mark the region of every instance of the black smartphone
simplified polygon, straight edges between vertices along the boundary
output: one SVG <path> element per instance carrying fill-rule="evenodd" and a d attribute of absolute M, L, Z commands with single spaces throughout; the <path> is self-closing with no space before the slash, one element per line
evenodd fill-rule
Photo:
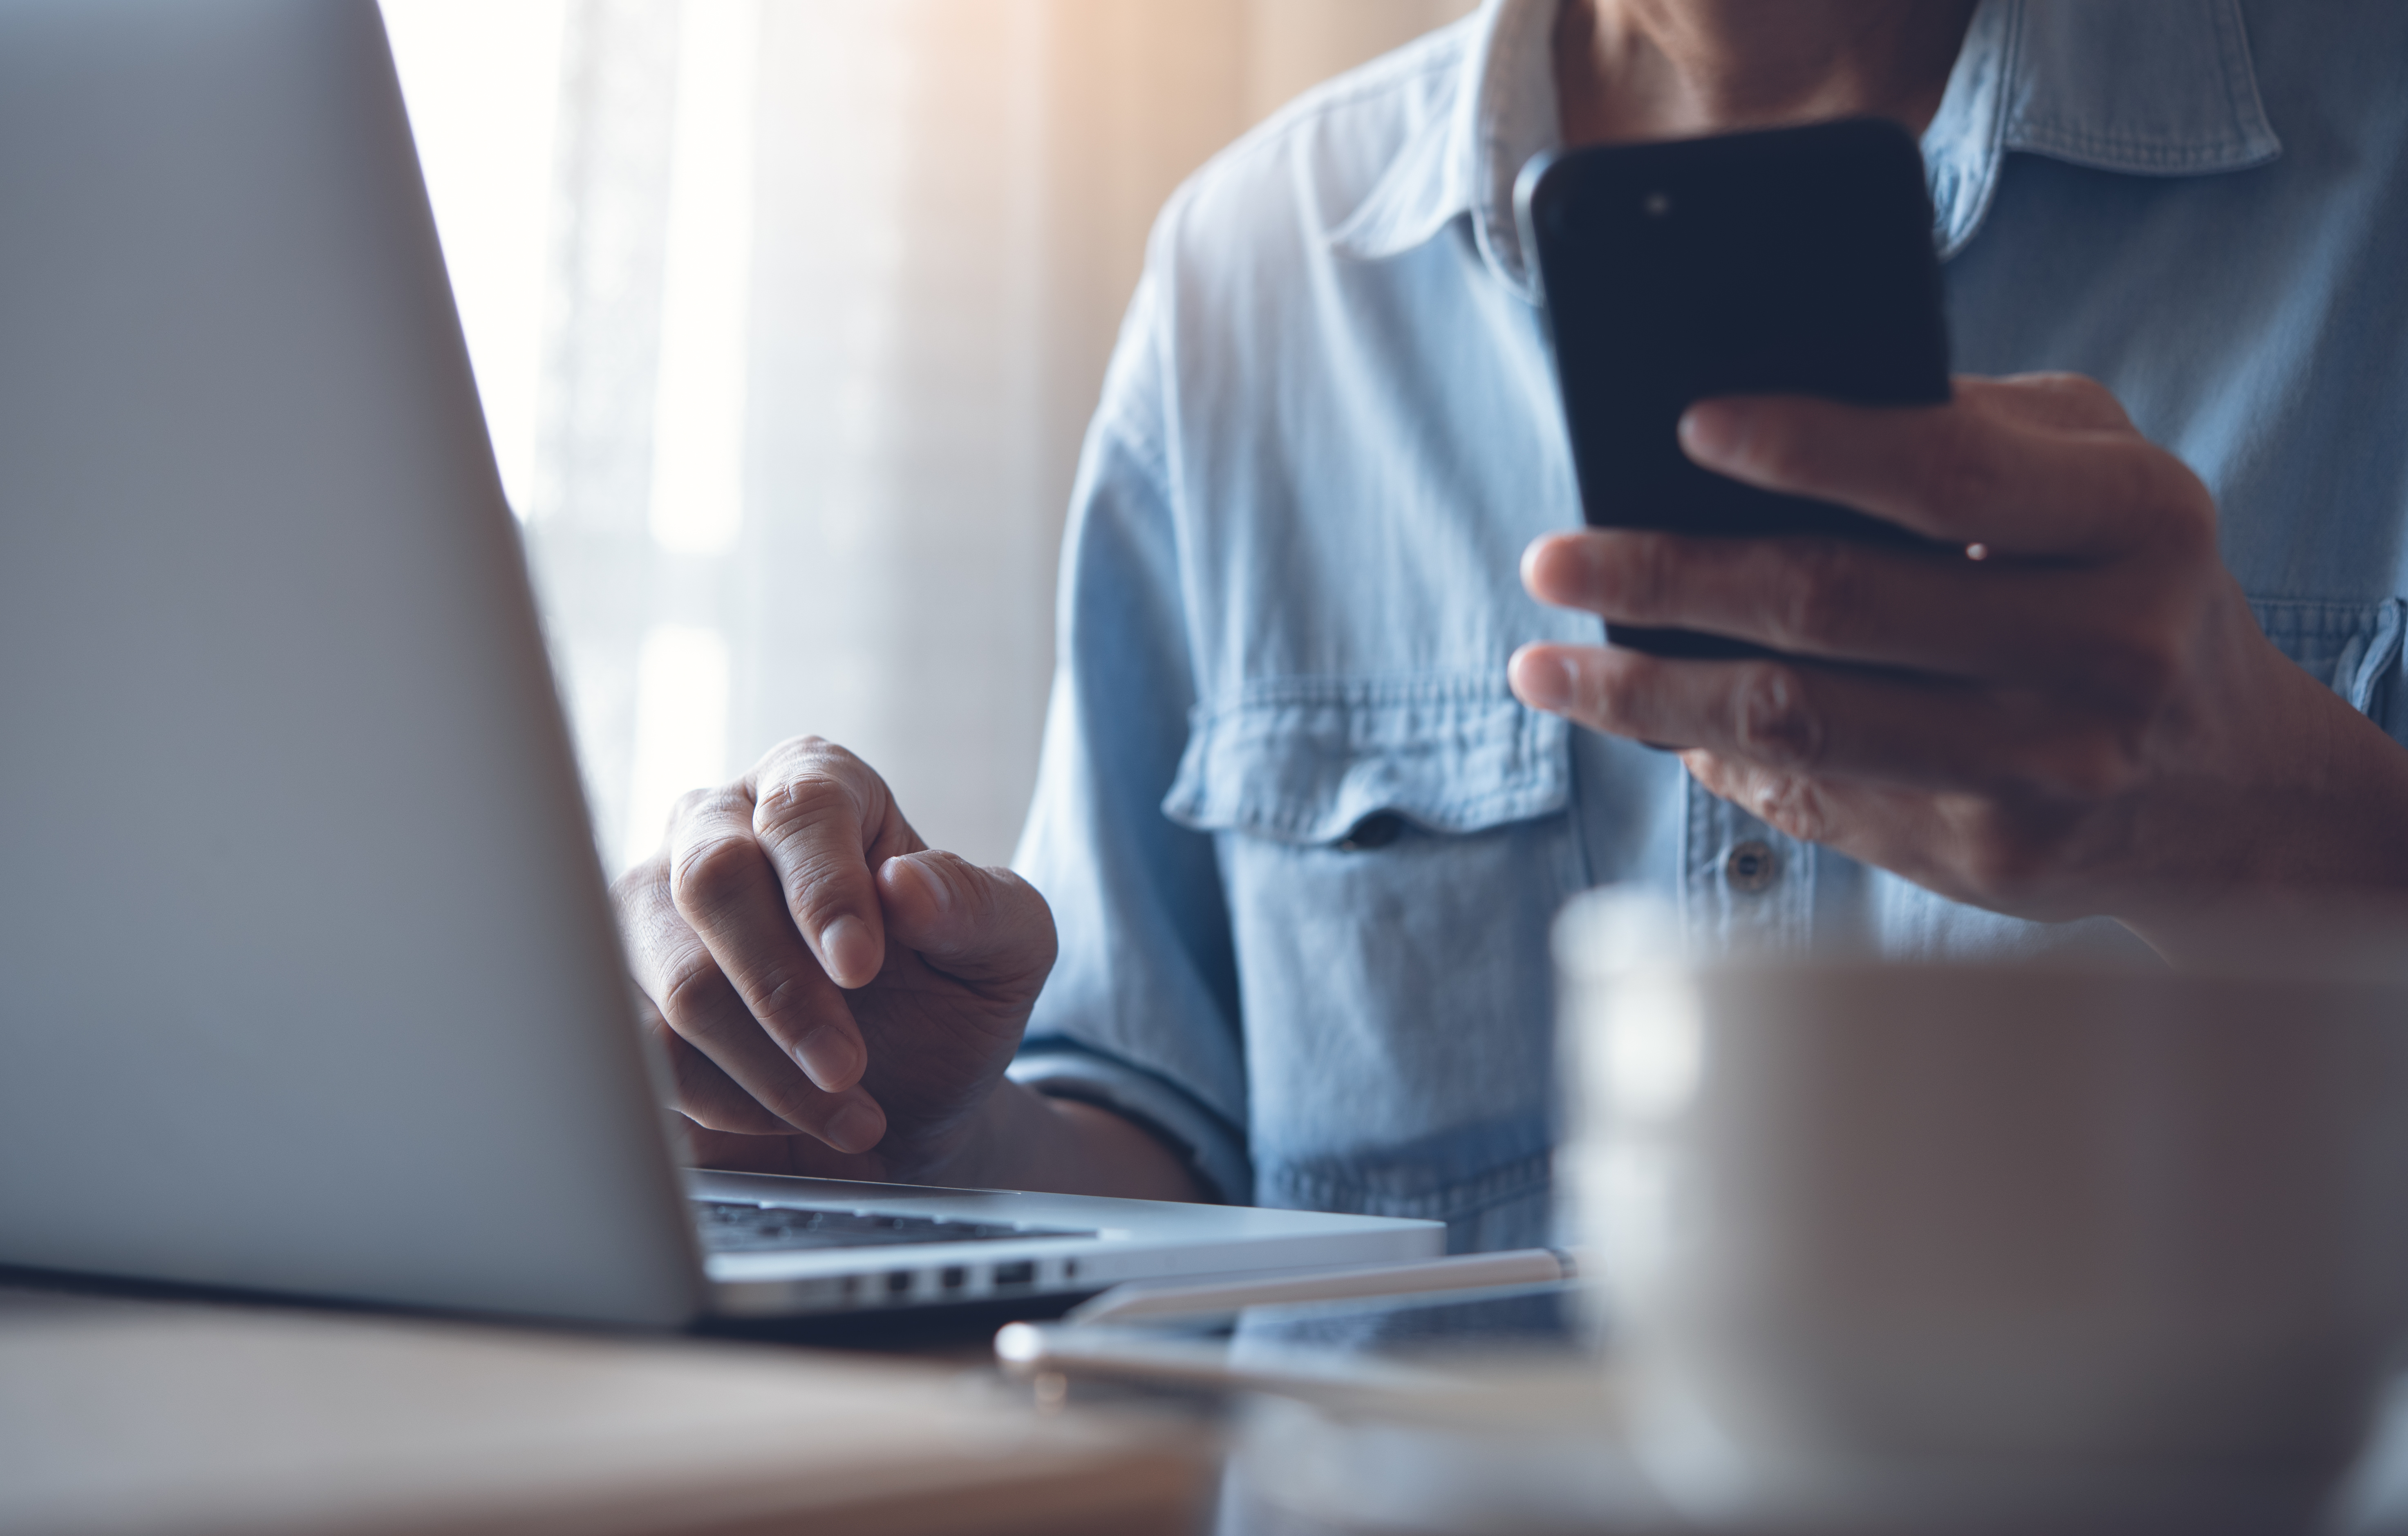
<path fill-rule="evenodd" d="M 1935 405 L 1950 398 L 1947 335 L 1923 162 L 1914 138 L 1888 120 L 1857 119 L 1697 139 L 1583 149 L 1534 160 L 1519 179 L 1516 202 L 1526 251 L 1535 252 L 1584 515 L 1590 524 L 1717 536 L 1827 535 L 1921 544 L 1896 525 L 1828 503 L 1765 492 L 1699 468 L 1680 451 L 1675 429 L 1684 409 L 1704 396 L 1747 393 L 1809 394 L 1872 405 Z M 1765 653 L 1747 642 L 1683 631 L 1609 625 L 1608 641 L 1670 656 L 1716 657 Z"/>

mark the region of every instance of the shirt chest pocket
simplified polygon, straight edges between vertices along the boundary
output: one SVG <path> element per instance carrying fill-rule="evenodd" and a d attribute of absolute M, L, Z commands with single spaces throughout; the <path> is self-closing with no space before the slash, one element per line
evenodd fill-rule
<path fill-rule="evenodd" d="M 2277 648 L 2358 710 L 2368 714 L 2397 737 L 2401 734 L 2395 679 L 2401 664 L 2403 634 L 2408 632 L 2408 603 L 2395 597 L 2373 603 L 2252 598 L 2251 609 L 2266 636 Z"/>
<path fill-rule="evenodd" d="M 1582 876 L 1569 810 L 1572 793 L 1569 727 L 1515 701 L 1498 677 L 1259 682 L 1226 708 L 1199 711 L 1164 811 L 1179 824 L 1214 835 L 1238 962 L 1254 1151 L 1263 1199 L 1346 1209 L 1397 1209 L 1396 1200 L 1444 1203 L 1506 1166 L 1543 1155 L 1551 1044 L 1547 925 Z"/>
<path fill-rule="evenodd" d="M 1476 677 L 1361 681 L 1302 679 L 1258 681 L 1228 707 L 1196 711 L 1189 741 L 1162 810 L 1175 822 L 1197 830 L 1238 833 L 1297 848 L 1336 847 L 1350 840 L 1385 844 L 1407 828 L 1436 834 L 1471 834 L 1561 811 L 1569 804 L 1570 774 L 1567 725 L 1521 706 L 1500 680 Z"/>

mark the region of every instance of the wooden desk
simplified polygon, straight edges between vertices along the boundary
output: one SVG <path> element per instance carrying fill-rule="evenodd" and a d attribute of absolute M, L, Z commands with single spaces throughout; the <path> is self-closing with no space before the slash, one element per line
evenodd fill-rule
<path fill-rule="evenodd" d="M 1207 1465 L 1190 1438 L 1168 1421 L 1039 1414 L 1007 1389 L 956 1365 L 704 1341 L 596 1337 L 408 1319 L 0 1289 L 0 1533 L 325 1533 L 329 1536 L 578 1532 L 584 1536 L 1010 1533 L 1192 1532 L 1201 1507 Z"/>

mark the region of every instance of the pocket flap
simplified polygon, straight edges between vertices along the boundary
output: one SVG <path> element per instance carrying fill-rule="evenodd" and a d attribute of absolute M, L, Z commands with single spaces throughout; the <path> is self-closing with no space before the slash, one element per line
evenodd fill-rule
<path fill-rule="evenodd" d="M 2408 604 L 2395 598 L 2372 603 L 2252 598 L 2251 610 L 2269 639 L 2291 660 L 2319 679 L 2360 712 L 2373 712 L 2380 686 L 2400 663 L 2408 624 Z"/>
<path fill-rule="evenodd" d="M 1195 711 L 1187 746 L 1162 810 L 1175 822 L 1197 830 L 1242 832 L 1295 844 L 1335 843 L 1368 816 L 1389 811 L 1432 832 L 1465 833 L 1557 812 L 1570 802 L 1569 725 L 1563 719 L 1530 710 L 1512 695 L 1500 675 L 1361 680 L 1281 679 L 1252 682 L 1230 705 Z"/>

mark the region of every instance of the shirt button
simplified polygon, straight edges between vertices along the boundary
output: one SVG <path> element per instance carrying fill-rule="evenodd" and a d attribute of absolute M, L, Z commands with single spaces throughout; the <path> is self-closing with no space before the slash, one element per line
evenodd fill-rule
<path fill-rule="evenodd" d="M 1402 819 L 1394 813 L 1383 811 L 1363 817 L 1335 847 L 1345 852 L 1369 851 L 1385 847 L 1396 840 L 1402 830 Z"/>
<path fill-rule="evenodd" d="M 1747 840 L 1735 844 L 1727 854 L 1724 867 L 1727 879 L 1732 887 L 1748 894 L 1761 893 L 1774 882 L 1780 871 L 1780 859 L 1776 852 L 1765 842 L 1756 840 Z"/>

